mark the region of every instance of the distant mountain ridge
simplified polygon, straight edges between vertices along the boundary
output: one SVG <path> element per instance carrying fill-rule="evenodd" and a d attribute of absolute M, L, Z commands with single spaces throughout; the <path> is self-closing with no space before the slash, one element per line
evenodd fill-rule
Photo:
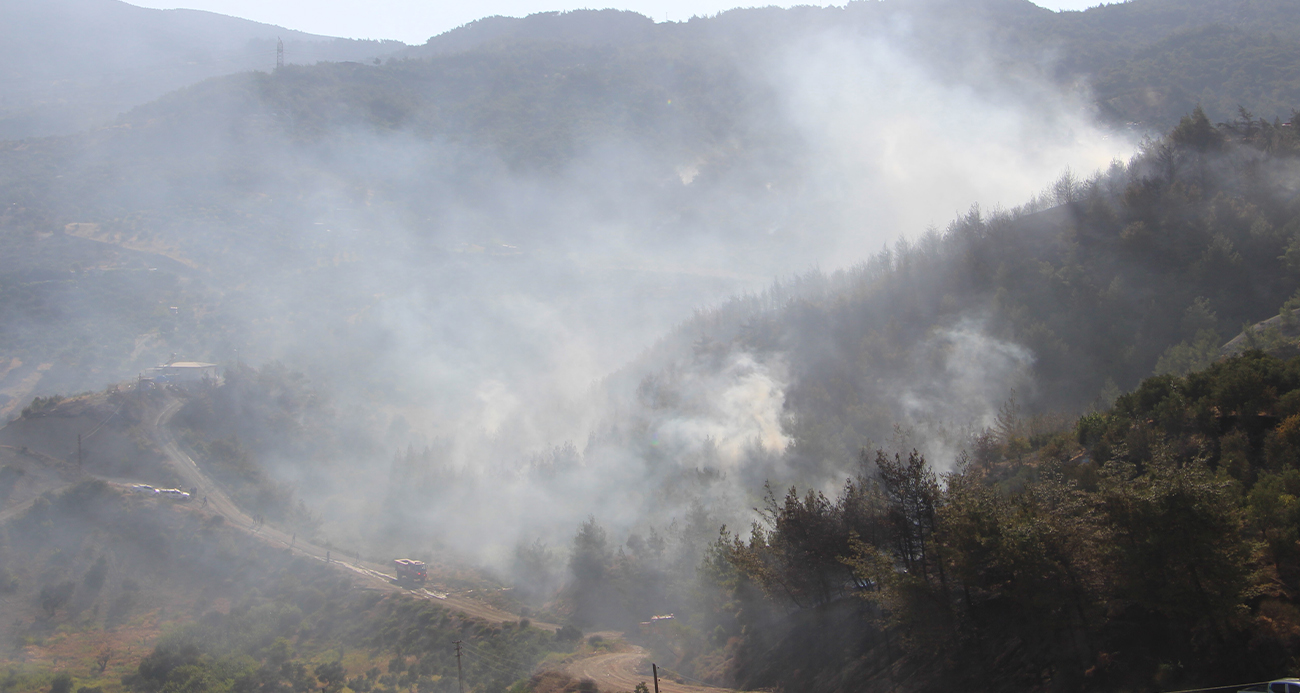
<path fill-rule="evenodd" d="M 1180 118 L 1200 104 L 1213 119 L 1232 118 L 1241 105 L 1268 117 L 1284 117 L 1300 104 L 1300 15 L 1287 0 L 1142 0 L 1097 6 L 1083 11 L 1052 12 L 1026 0 L 914 0 L 856 0 L 841 7 L 745 8 L 679 22 L 658 22 L 634 13 L 610 9 L 539 13 L 522 18 L 488 17 L 430 38 L 424 45 L 408 47 L 395 54 L 401 58 L 424 59 L 477 50 L 500 50 L 527 44 L 550 43 L 572 47 L 708 45 L 752 60 L 800 38 L 831 30 L 868 39 L 883 34 L 923 50 L 943 46 L 927 59 L 956 71 L 967 65 L 972 50 L 985 53 L 992 63 L 1015 69 L 1041 69 L 1062 83 L 1088 83 L 1102 114 L 1115 121 L 1136 122 L 1155 132 L 1175 126 Z"/>
<path fill-rule="evenodd" d="M 269 278 L 305 257 L 298 272 L 336 266 L 376 238 L 367 229 L 414 228 L 431 261 L 462 262 L 461 249 L 519 245 L 539 254 L 600 243 L 607 223 L 630 244 L 649 249 L 702 237 L 743 253 L 749 277 L 795 261 L 783 244 L 809 230 L 844 223 L 820 196 L 813 158 L 765 71 L 779 52 L 815 44 L 830 29 L 839 45 L 887 39 L 896 54 L 893 63 L 997 98 L 1056 80 L 1069 88 L 1088 82 L 1097 107 L 1114 121 L 1137 121 L 1149 132 L 1203 103 L 1211 122 L 1231 119 L 1240 103 L 1271 122 L 1300 104 L 1300 58 L 1293 60 L 1300 20 L 1279 1 L 1206 0 L 1187 4 L 1148 0 L 1072 13 L 1052 13 L 1023 0 L 854 2 L 843 8 L 749 9 L 662 25 L 634 13 L 605 10 L 488 18 L 433 38 L 423 46 L 326 40 L 286 31 L 286 56 L 291 64 L 319 45 L 322 63 L 274 70 L 274 28 L 203 13 L 144 11 L 113 0 L 58 0 L 37 8 L 0 0 L 0 20 L 26 17 L 29 36 L 121 42 L 124 32 L 93 29 L 144 18 L 172 28 L 157 34 L 164 47 L 138 46 L 177 63 L 178 38 L 196 21 L 226 28 L 191 46 L 200 58 L 220 38 L 262 62 L 154 98 L 91 132 L 0 145 L 0 232 L 9 244 L 0 267 L 0 289 L 15 287 L 0 316 L 11 336 L 19 323 L 33 326 L 11 345 L 31 369 L 79 328 L 47 309 L 61 301 L 93 297 L 94 332 L 106 333 L 103 363 L 49 371 L 42 386 L 72 392 L 108 372 L 129 372 L 144 352 L 133 342 L 171 314 L 153 315 L 153 293 L 177 291 L 166 305 L 219 303 L 224 290 Z M 46 129 L 98 124 L 162 82 L 151 81 L 136 92 L 105 82 L 115 101 L 80 98 L 72 79 L 62 97 L 18 108 L 14 91 L 0 92 L 0 130 L 40 111 L 63 118 Z M 584 200 L 600 200 L 599 225 L 532 187 L 558 185 L 583 176 Z M 207 355 L 202 343 L 228 326 L 211 319 L 164 350 Z M 27 38 L 27 50 L 3 44 L 9 76 L 42 57 Z M 33 17 L 79 27 L 83 34 L 38 31 Z M 251 259 L 281 254 L 288 260 L 262 272 Z M 325 204 L 319 190 L 344 190 L 348 204 Z M 66 14 L 84 6 L 107 13 L 68 20 Z M 181 83 L 212 65 L 164 75 Z M 964 131 L 969 114 L 951 113 L 948 122 Z M 545 197 L 547 214 L 519 210 Z M 5 38 L 19 34 L 14 21 L 0 22 Z M 1059 99 L 1060 89 L 1046 88 L 1040 101 Z M 603 199 L 635 199 L 637 204 L 607 204 Z M 214 280 L 190 282 L 190 270 Z M 595 161 L 603 170 L 573 168 Z"/>
<path fill-rule="evenodd" d="M 486 45 L 512 43 L 533 40 L 555 41 L 583 45 L 608 45 L 630 41 L 644 41 L 654 38 L 656 24 L 652 19 L 631 11 L 605 9 L 534 13 L 522 18 L 495 16 L 483 18 L 430 38 L 424 45 L 412 47 L 402 51 L 402 56 L 423 58 L 472 50 Z"/>
<path fill-rule="evenodd" d="M 213 76 L 254 69 L 271 70 L 276 66 L 276 40 L 285 41 L 285 61 L 294 64 L 349 60 L 366 61 L 382 58 L 405 45 L 395 41 L 362 41 L 321 36 L 204 11 L 179 9 L 165 10 L 141 8 L 116 0 L 0 0 L 0 140 L 70 132 L 107 120 L 118 113 L 170 91 Z"/>
<path fill-rule="evenodd" d="M 973 50 L 1005 68 L 1044 71 L 1060 82 L 1089 84 L 1100 111 L 1112 121 L 1135 122 L 1155 132 L 1170 127 L 1199 103 L 1214 119 L 1230 118 L 1241 104 L 1267 117 L 1284 117 L 1300 103 L 1300 22 L 1290 3 L 1280 0 L 1144 0 L 1096 7 L 1080 12 L 1052 12 L 1025 0 L 982 0 L 978 2 L 861 0 L 843 6 L 738 9 L 686 21 L 658 23 L 634 12 L 607 9 L 539 13 L 520 18 L 489 16 L 433 37 L 422 45 L 329 38 L 203 11 L 144 9 L 116 0 L 0 0 L 0 139 L 66 134 L 96 125 L 167 92 L 218 75 L 251 70 L 270 71 L 276 64 L 275 41 L 285 40 L 285 62 L 300 65 L 343 61 L 424 60 L 479 51 L 515 51 L 532 44 L 624 50 L 639 46 L 670 54 L 688 47 L 729 54 L 743 62 L 754 62 L 794 40 L 828 30 L 869 38 L 883 32 L 916 48 L 946 47 L 927 58 L 955 74 L 967 68 Z"/>

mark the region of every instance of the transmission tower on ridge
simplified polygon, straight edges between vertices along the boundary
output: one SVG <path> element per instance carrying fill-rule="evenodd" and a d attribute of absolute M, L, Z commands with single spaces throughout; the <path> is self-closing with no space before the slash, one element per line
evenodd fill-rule
<path fill-rule="evenodd" d="M 284 45 L 282 40 L 278 39 L 277 41 L 276 69 L 279 70 L 284 67 Z"/>

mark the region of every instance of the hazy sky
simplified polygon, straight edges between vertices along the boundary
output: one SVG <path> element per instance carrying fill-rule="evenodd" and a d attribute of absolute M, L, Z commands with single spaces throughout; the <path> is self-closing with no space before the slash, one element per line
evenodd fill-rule
<path fill-rule="evenodd" d="M 696 15 L 705 16 L 746 4 L 728 0 L 612 0 L 587 4 L 579 0 L 483 0 L 475 2 L 430 0 L 130 0 L 132 5 L 164 9 L 180 7 L 210 11 L 318 34 L 354 38 L 396 39 L 413 44 L 422 44 L 430 37 L 477 19 L 492 15 L 521 16 L 538 12 L 612 6 L 637 12 L 659 21 L 681 21 Z M 1036 4 L 1055 10 L 1074 10 L 1102 4 L 1102 0 L 1042 0 Z M 786 2 L 782 3 L 753 3 L 757 5 L 830 4 L 840 5 L 844 3 Z"/>

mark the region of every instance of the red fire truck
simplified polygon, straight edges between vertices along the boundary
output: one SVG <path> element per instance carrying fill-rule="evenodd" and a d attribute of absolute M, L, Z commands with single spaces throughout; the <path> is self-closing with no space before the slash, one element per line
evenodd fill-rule
<path fill-rule="evenodd" d="M 401 558 L 394 561 L 395 566 L 396 580 L 399 584 L 408 584 L 423 585 L 427 578 L 426 566 L 424 562 L 412 559 L 407 559 Z"/>

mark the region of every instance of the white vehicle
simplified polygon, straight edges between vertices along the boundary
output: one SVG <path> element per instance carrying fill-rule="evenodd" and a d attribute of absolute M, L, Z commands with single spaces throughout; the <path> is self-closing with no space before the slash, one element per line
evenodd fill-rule
<path fill-rule="evenodd" d="M 157 493 L 173 500 L 183 501 L 190 499 L 190 493 L 176 489 L 162 489 L 157 491 Z"/>
<path fill-rule="evenodd" d="M 147 495 L 159 495 L 159 490 L 149 485 L 141 484 L 136 484 L 131 487 L 131 492 Z"/>
<path fill-rule="evenodd" d="M 1237 693 L 1300 693 L 1300 678 L 1284 678 L 1265 683 L 1257 684 L 1241 690 Z"/>

